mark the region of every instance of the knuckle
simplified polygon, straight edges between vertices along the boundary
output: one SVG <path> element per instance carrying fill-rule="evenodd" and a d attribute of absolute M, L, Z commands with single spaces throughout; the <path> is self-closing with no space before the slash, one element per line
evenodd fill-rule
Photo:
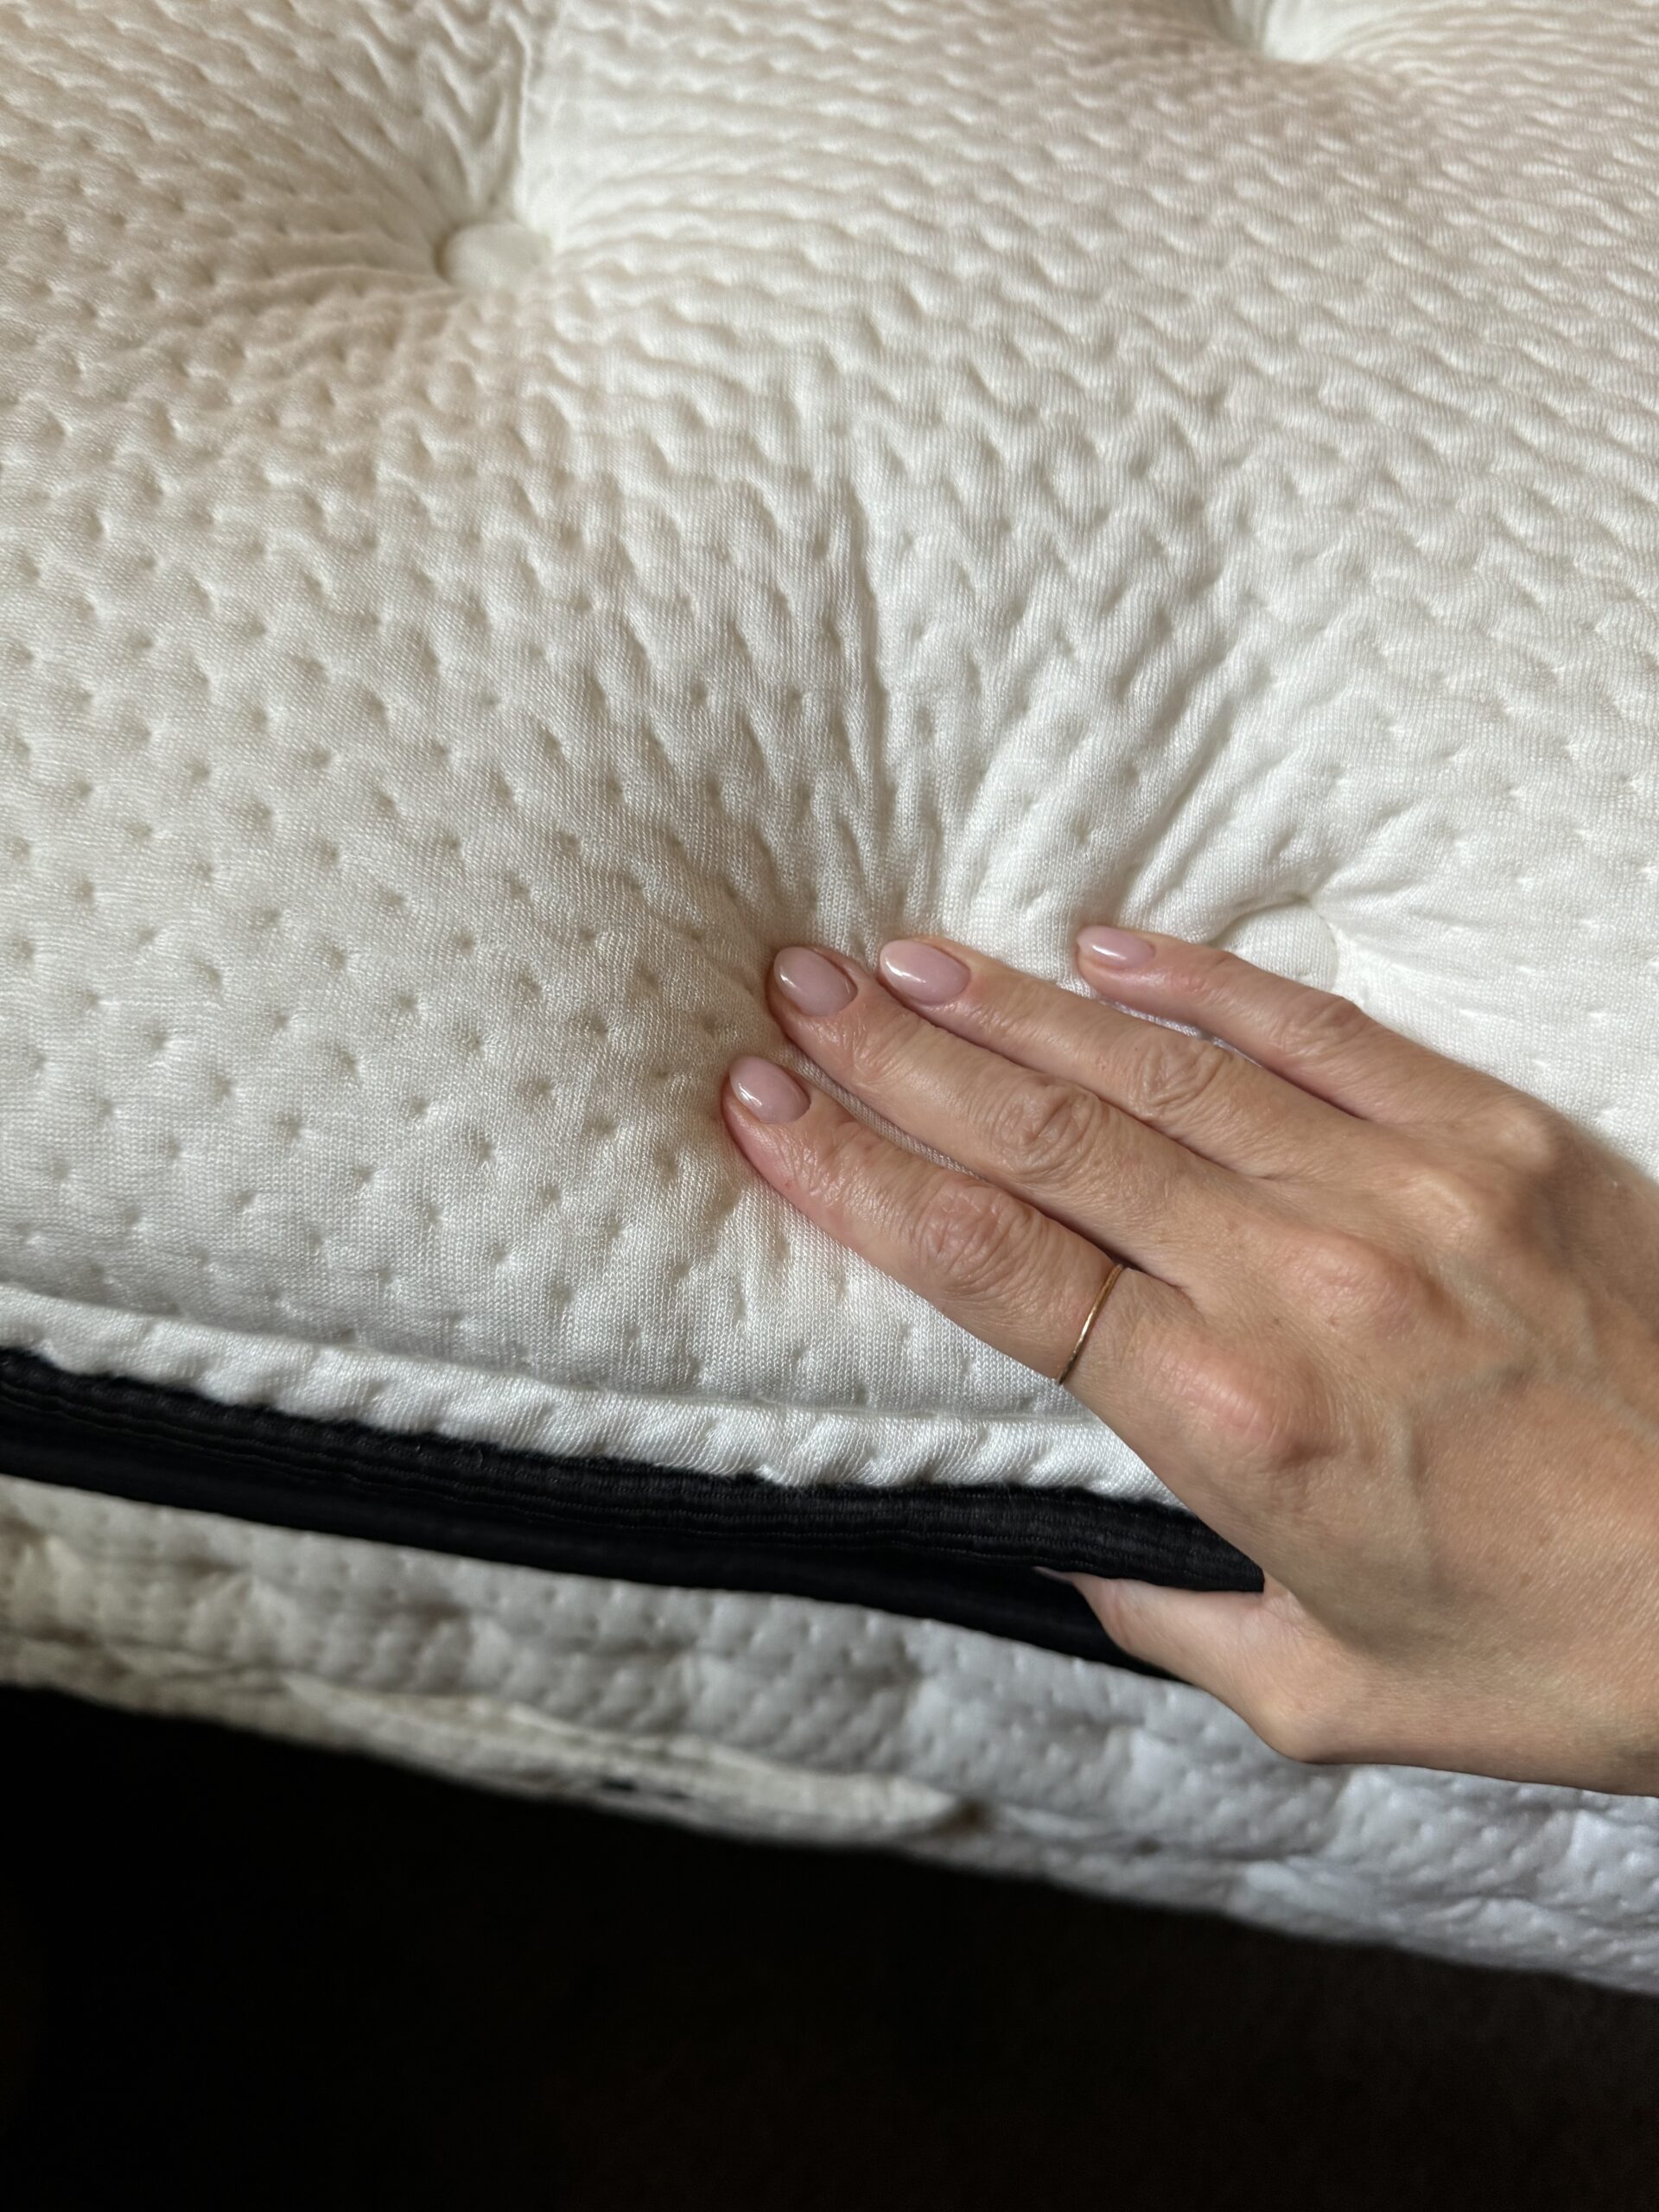
<path fill-rule="evenodd" d="M 1533 1180 L 1548 1180 L 1565 1166 L 1572 1144 L 1572 1132 L 1560 1116 L 1541 1102 L 1517 1092 L 1503 1092 L 1485 1109 L 1481 1116 L 1480 1139 L 1490 1155 L 1510 1170 Z"/>
<path fill-rule="evenodd" d="M 1306 1231 L 1299 1241 L 1296 1257 L 1297 1277 L 1313 1313 L 1380 1329 L 1408 1320 L 1415 1314 L 1428 1287 L 1427 1277 L 1408 1257 L 1373 1238 L 1340 1230 Z"/>
<path fill-rule="evenodd" d="M 1195 945 L 1186 949 L 1188 987 L 1198 995 L 1228 992 L 1246 982 L 1259 972 L 1237 954 L 1219 947 Z"/>
<path fill-rule="evenodd" d="M 1478 1251 L 1507 1243 L 1522 1224 L 1529 1198 L 1524 1182 L 1497 1167 L 1459 1162 L 1428 1160 L 1414 1163 L 1405 1178 L 1403 1198 L 1411 1218 L 1438 1243 L 1456 1251 Z"/>
<path fill-rule="evenodd" d="M 886 1144 L 877 1131 L 854 1116 L 839 1117 L 820 1130 L 816 1141 L 796 1146 L 790 1169 L 790 1181 L 797 1194 L 841 1217 L 854 1210 L 861 1194 L 872 1188 Z"/>
<path fill-rule="evenodd" d="M 887 1091 L 902 1071 L 903 1047 L 900 1030 L 874 1010 L 874 1003 L 862 1007 L 835 1040 L 834 1071 L 851 1090 L 861 1093 Z"/>
<path fill-rule="evenodd" d="M 1100 1102 L 1072 1084 L 1039 1078 L 1017 1084 L 992 1116 L 988 1137 L 995 1157 L 1021 1180 L 1041 1185 L 1073 1180 L 1102 1139 L 1106 1110 Z"/>
<path fill-rule="evenodd" d="M 1299 1471 L 1323 1456 L 1327 1447 L 1316 1395 L 1296 1372 L 1236 1353 L 1212 1349 L 1187 1367 L 1183 1391 L 1222 1468 L 1280 1476 Z"/>
<path fill-rule="evenodd" d="M 1027 1262 L 1033 1224 L 1031 1210 L 1007 1192 L 966 1176 L 943 1175 L 924 1202 L 915 1225 L 915 1248 L 923 1265 L 973 1299 L 993 1297 L 1010 1287 L 1020 1278 Z"/>
<path fill-rule="evenodd" d="M 1273 1024 L 1273 1040 L 1279 1049 L 1302 1060 L 1321 1060 L 1340 1057 L 1369 1034 L 1374 1026 L 1370 1017 L 1352 1001 L 1338 995 L 1310 989 L 1298 994 Z"/>
<path fill-rule="evenodd" d="M 1199 1109 L 1230 1085 L 1237 1064 L 1235 1056 L 1219 1046 L 1206 1044 L 1147 1023 L 1147 1035 L 1138 1041 L 1138 1058 L 1131 1077 L 1132 1103 L 1136 1114 L 1155 1124 L 1190 1121 Z"/>

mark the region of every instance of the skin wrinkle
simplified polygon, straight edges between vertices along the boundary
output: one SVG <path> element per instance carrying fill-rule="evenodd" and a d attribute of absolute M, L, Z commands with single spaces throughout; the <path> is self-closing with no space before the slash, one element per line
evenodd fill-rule
<path fill-rule="evenodd" d="M 907 1003 L 902 963 L 881 979 L 834 955 L 857 992 L 822 1017 L 772 981 L 772 1010 L 795 1046 L 852 1096 L 964 1168 L 898 1147 L 822 1093 L 785 1129 L 760 1124 L 728 1092 L 727 1126 L 758 1172 L 833 1233 L 988 1342 L 1052 1375 L 1063 1364 L 1109 1256 L 1133 1261 L 1103 1306 L 1068 1384 L 1183 1500 L 1264 1569 L 1261 1595 L 1211 1594 L 1072 1577 L 1120 1645 L 1218 1695 L 1289 1758 L 1439 1766 L 1616 1791 L 1659 1791 L 1659 1188 L 1522 1093 L 1387 1031 L 1354 1006 L 1219 952 L 1160 937 L 1145 967 L 1091 958 L 1085 934 L 1078 961 L 1102 1007 L 940 938 L 970 976 L 954 1000 Z M 1274 1149 L 1287 1128 L 1306 1133 L 1314 1168 L 1298 1175 Z M 1141 1017 L 1165 1025 L 1147 1089 Z"/>

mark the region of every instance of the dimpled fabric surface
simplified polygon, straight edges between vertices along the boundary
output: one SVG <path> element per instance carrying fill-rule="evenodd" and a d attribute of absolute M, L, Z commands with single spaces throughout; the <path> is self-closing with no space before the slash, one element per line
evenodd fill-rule
<path fill-rule="evenodd" d="M 757 989 L 772 948 L 805 937 L 868 956 L 893 932 L 936 927 L 1057 978 L 1079 921 L 1112 917 L 1228 943 L 1549 1098 L 1648 1167 L 1658 1166 L 1655 582 L 1659 562 L 1659 7 L 1635 0 L 0 0 L 0 1339 L 59 1361 L 312 1414 L 801 1483 L 1031 1480 L 1156 1495 L 1151 1474 L 1065 1394 L 979 1345 L 800 1222 L 740 1166 L 713 1111 L 730 1056 L 778 1046 Z M 1497 1808 L 1481 1848 L 1514 1870 L 1510 1949 L 1531 1956 L 1541 1883 L 1628 1928 L 1594 1815 L 1533 1817 L 1536 1792 L 1399 1798 Z M 1079 1681 L 1129 1732 L 1200 1704 L 1031 1653 L 867 1623 L 906 1680 L 971 1647 L 1038 1686 Z M 1324 1882 L 1332 1920 L 1397 1931 L 1367 1897 L 1383 1779 Z M 1205 1708 L 1185 1789 L 1224 1789 L 1241 1740 Z M 1268 1767 L 1274 1823 L 1361 1787 Z M 1476 1878 L 1429 1822 L 1415 1848 L 1452 1901 Z M 440 1563 L 470 1629 L 505 1571 Z M 191 1694 L 255 1715 L 228 1660 Z M 1036 1812 L 989 1855 L 1048 1864 Z M 687 1644 L 737 1605 L 686 1599 Z"/>
<path fill-rule="evenodd" d="M 1049 1478 L 1145 1491 L 1148 1475 L 1066 1395 L 986 1350 L 798 1221 L 740 1166 L 713 1111 L 728 1056 L 777 1044 L 756 988 L 773 945 L 805 936 L 870 955 L 889 932 L 934 925 L 1056 976 L 1078 921 L 1107 914 L 1237 944 L 1539 1092 L 1656 1163 L 1655 578 L 1659 573 L 1659 12 L 1649 5 L 1320 0 L 1216 13 L 1186 0 L 315 0 L 283 10 L 174 0 L 0 0 L 0 736 L 5 747 L 3 1334 L 58 1358 L 305 1411 L 796 1479 Z"/>
<path fill-rule="evenodd" d="M 0 1675 L 143 1711 L 214 1718 L 327 1746 L 358 1749 L 494 1786 L 783 1840 L 902 1848 L 995 1872 L 1038 1874 L 1111 1895 L 1220 1911 L 1302 1935 L 1388 1941 L 1466 1961 L 1548 1968 L 1659 1994 L 1659 1831 L 1651 1802 L 1411 1770 L 1297 1767 L 1273 1754 L 1228 1710 L 1192 1688 L 931 1623 L 798 1599 L 638 1587 L 291 1532 L 16 1481 L 0 1481 Z"/>

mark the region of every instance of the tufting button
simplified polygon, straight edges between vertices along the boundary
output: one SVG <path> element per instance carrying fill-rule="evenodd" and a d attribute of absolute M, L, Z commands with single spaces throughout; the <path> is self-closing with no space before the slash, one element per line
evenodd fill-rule
<path fill-rule="evenodd" d="M 518 289 L 548 262 L 550 248 L 548 238 L 512 218 L 494 218 L 462 226 L 449 235 L 438 251 L 438 266 L 444 277 L 461 289 L 474 292 Z"/>
<path fill-rule="evenodd" d="M 1306 899 L 1296 898 L 1240 916 L 1215 937 L 1215 942 L 1253 963 L 1318 988 L 1332 989 L 1335 985 L 1339 957 L 1338 942 L 1327 920 Z"/>
<path fill-rule="evenodd" d="M 1208 12 L 1222 35 L 1274 60 L 1312 63 L 1338 59 L 1357 35 L 1387 21 L 1387 0 L 1208 0 Z"/>

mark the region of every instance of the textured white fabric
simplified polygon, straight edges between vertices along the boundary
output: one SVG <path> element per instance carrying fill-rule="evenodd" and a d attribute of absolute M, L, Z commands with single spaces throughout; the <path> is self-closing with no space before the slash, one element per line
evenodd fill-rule
<path fill-rule="evenodd" d="M 892 931 L 938 925 L 1054 976 L 1078 920 L 1113 914 L 1238 943 L 1545 1095 L 1655 1164 L 1656 574 L 1659 574 L 1659 10 L 1630 0 L 0 0 L 0 718 L 8 865 L 0 940 L 0 1334 L 60 1359 L 306 1411 L 794 1479 L 1060 1479 L 1145 1491 L 1146 1471 L 1064 1395 L 982 1348 L 797 1221 L 740 1167 L 712 1110 L 727 1057 L 776 1044 L 756 986 L 777 942 L 820 936 L 867 955 Z"/>
<path fill-rule="evenodd" d="M 1643 0 L 85 0 L 0 2 L 0 1342 L 236 1402 L 789 1481 L 1062 1480 L 1129 1494 L 1156 1486 L 1100 1424 L 813 1234 L 741 1169 L 712 1112 L 719 1071 L 736 1050 L 777 1048 L 757 988 L 773 945 L 938 926 L 1055 976 L 1077 922 L 1115 917 L 1226 941 L 1537 1091 L 1655 1167 L 1659 628 L 1659 10 Z M 709 1817 L 875 1835 L 1148 1894 L 1652 1985 L 1653 1808 L 1422 1777 L 1289 1770 L 1195 1696 L 967 1636 L 790 1603 L 634 1592 L 35 1493 L 7 1484 L 6 1671 L 563 1789 L 580 1773 L 679 1774 Z"/>
<path fill-rule="evenodd" d="M 1648 1802 L 1407 1770 L 1299 1768 L 1276 1757 L 1222 1707 L 1192 1689 L 938 1625 L 800 1600 L 632 1587 L 266 1529 L 0 1479 L 0 1675 L 147 1711 L 219 1718 L 324 1745 L 355 1746 L 493 1785 L 779 1838 L 892 1846 L 995 1872 L 1036 1873 L 1107 1894 L 1217 1910 L 1304 1935 L 1382 1939 L 1471 1962 L 1560 1969 L 1635 1990 L 1659 1992 L 1659 1829 Z"/>

